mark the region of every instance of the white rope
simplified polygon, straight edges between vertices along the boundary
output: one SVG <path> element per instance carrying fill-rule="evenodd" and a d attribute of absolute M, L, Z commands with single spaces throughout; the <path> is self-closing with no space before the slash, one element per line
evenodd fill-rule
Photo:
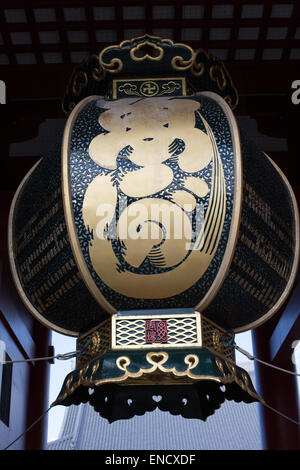
<path fill-rule="evenodd" d="M 26 362 L 45 361 L 56 359 L 61 360 L 67 360 L 77 356 L 79 351 L 72 351 L 74 352 L 70 352 L 63 354 L 58 354 L 54 356 L 35 358 L 24 359 L 18 360 L 0 361 L 0 364 L 4 365 L 9 364 L 19 363 Z"/>
<path fill-rule="evenodd" d="M 7 446 L 3 449 L 1 450 L 6 450 L 10 447 L 24 435 L 29 431 L 48 413 L 51 408 L 51 406 L 35 421 L 21 434 L 13 441 Z"/>
<path fill-rule="evenodd" d="M 76 356 L 84 351 L 88 345 L 90 341 L 87 341 L 83 348 L 79 351 L 75 351 L 66 353 L 64 354 L 60 354 L 53 356 L 38 358 L 25 359 L 21 360 L 7 361 L 0 361 L 0 364 L 10 364 L 22 362 L 26 362 L 39 361 L 55 359 L 62 360 L 67 360 L 72 358 Z M 44 413 L 21 434 L 18 437 L 2 450 L 6 450 L 10 447 L 18 440 L 29 431 L 47 414 L 52 407 L 52 404 Z"/>
<path fill-rule="evenodd" d="M 27 362 L 43 361 L 47 360 L 47 361 L 55 359 L 62 360 L 67 360 L 77 356 L 83 353 L 91 341 L 89 338 L 81 350 L 77 350 L 75 351 L 62 354 L 58 354 L 54 356 L 43 357 L 39 358 L 33 358 L 17 360 L 4 361 L 0 361 L 1 366 L 2 365 L 18 363 Z"/>
<path fill-rule="evenodd" d="M 78 353 L 82 353 L 86 346 L 80 351 L 76 351 L 70 352 L 63 354 L 58 354 L 54 356 L 50 356 L 46 357 L 25 359 L 20 360 L 0 361 L 0 364 L 4 365 L 9 364 L 25 362 L 29 362 L 58 359 L 59 360 L 67 360 L 75 357 Z M 262 360 L 251 354 L 247 351 L 240 347 L 233 341 L 231 344 L 234 348 L 244 355 L 250 360 L 255 360 L 265 365 L 286 373 L 296 376 L 300 376 L 300 374 L 279 367 Z M 44 413 L 21 434 L 18 437 L 2 450 L 6 450 L 14 444 L 18 440 L 29 431 L 48 413 L 52 406 L 50 406 Z M 300 422 L 289 417 L 278 410 L 272 407 L 263 400 L 262 399 L 261 404 L 274 412 L 280 416 L 297 425 L 300 426 Z M 227 357 L 227 361 L 235 363 L 228 358 Z"/>
<path fill-rule="evenodd" d="M 283 368 L 279 367 L 267 362 L 260 359 L 255 356 L 252 355 L 248 352 L 238 346 L 237 346 L 234 342 L 232 346 L 251 360 L 255 360 L 265 365 L 283 372 L 296 376 L 300 376 L 300 374 L 293 371 L 290 371 Z"/>
<path fill-rule="evenodd" d="M 8 449 L 17 441 L 33 428 L 49 411 L 52 407 L 52 405 L 36 420 L 21 434 L 9 444 L 9 445 L 2 449 L 2 450 L 6 450 Z M 300 425 L 300 422 L 293 419 L 287 416 L 269 405 L 265 402 L 263 400 L 262 404 L 280 416 L 284 418 L 297 425 Z"/>
<path fill-rule="evenodd" d="M 267 403 L 263 401 L 262 404 L 277 414 L 282 417 L 299 426 L 300 426 L 300 421 L 297 421 L 287 416 L 281 412 L 267 404 Z"/>
<path fill-rule="evenodd" d="M 77 355 L 77 351 L 76 351 L 63 354 L 59 354 L 55 356 L 40 358 L 34 358 L 25 360 L 7 361 L 0 362 L 2 364 L 6 364 L 18 362 L 23 362 L 54 359 L 67 360 Z M 34 427 L 49 411 L 52 407 L 52 405 L 36 420 L 21 434 L 7 446 L 1 450 L 6 450 L 9 448 L 17 441 Z M 295 375 L 300 375 L 294 373 L 265 362 L 260 360 L 246 351 L 239 347 L 234 343 L 233 346 L 240 352 L 245 355 L 251 360 L 257 360 L 262 363 L 288 373 Z M 262 399 L 261 404 L 274 412 L 285 419 L 299 426 L 300 426 L 300 422 L 289 417 L 278 410 L 272 407 L 263 400 Z M 228 358 L 226 360 L 235 364 L 236 363 Z"/>
<path fill-rule="evenodd" d="M 273 411 L 282 417 L 299 426 L 300 426 L 300 422 L 295 420 L 284 414 L 278 410 L 272 407 L 263 400 L 265 399 L 261 399 L 260 403 Z M 246 355 L 249 359 L 253 359 L 256 358 L 246 351 L 245 350 Z M 230 358 L 226 358 L 226 362 L 227 361 L 235 365 L 236 365 L 235 361 L 231 360 Z M 234 345 L 235 347 L 237 346 L 235 345 Z M 269 365 L 268 362 L 267 365 Z M 290 371 L 285 371 L 288 372 Z"/>

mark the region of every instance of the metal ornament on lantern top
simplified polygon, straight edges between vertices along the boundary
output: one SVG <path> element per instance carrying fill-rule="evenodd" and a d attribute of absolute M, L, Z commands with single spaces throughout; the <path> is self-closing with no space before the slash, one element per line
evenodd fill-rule
<path fill-rule="evenodd" d="M 205 419 L 226 399 L 249 402 L 260 400 L 247 373 L 235 364 L 233 341 L 234 333 L 254 328 L 269 319 L 286 300 L 294 283 L 299 255 L 299 225 L 297 205 L 288 181 L 272 160 L 255 146 L 238 127 L 233 112 L 239 97 L 224 64 L 202 50 L 194 52 L 189 46 L 150 36 L 144 36 L 105 49 L 99 56 L 92 56 L 74 71 L 63 100 L 63 108 L 69 116 L 62 141 L 32 169 L 21 184 L 12 203 L 9 226 L 11 265 L 17 288 L 28 309 L 45 325 L 64 334 L 78 336 L 76 369 L 67 376 L 55 404 L 71 405 L 89 401 L 99 413 L 110 421 L 129 417 L 159 408 L 185 417 Z"/>

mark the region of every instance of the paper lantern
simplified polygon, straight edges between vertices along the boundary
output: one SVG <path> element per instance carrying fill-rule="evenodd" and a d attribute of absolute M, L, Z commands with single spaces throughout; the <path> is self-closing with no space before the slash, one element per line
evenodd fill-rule
<path fill-rule="evenodd" d="M 290 185 L 275 163 L 249 140 L 239 128 L 232 110 L 237 105 L 238 95 L 223 62 L 201 50 L 195 52 L 188 46 L 150 36 L 144 36 L 105 49 L 98 57 L 93 56 L 74 71 L 63 100 L 64 109 L 69 114 L 62 141 L 31 170 L 20 186 L 12 205 L 10 221 L 11 266 L 18 290 L 29 310 L 48 327 L 68 335 L 78 336 L 76 370 L 67 376 L 56 404 L 69 404 L 89 401 L 100 414 L 111 421 L 159 408 L 187 417 L 207 418 L 226 398 L 247 401 L 260 400 L 247 373 L 234 363 L 233 333 L 252 329 L 269 319 L 282 305 L 291 290 L 297 269 L 299 224 L 296 202 Z"/>

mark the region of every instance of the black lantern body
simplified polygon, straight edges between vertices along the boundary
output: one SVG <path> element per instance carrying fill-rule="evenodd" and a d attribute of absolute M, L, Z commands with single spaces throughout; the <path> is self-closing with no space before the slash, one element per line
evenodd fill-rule
<path fill-rule="evenodd" d="M 201 50 L 196 52 L 186 45 L 150 36 L 144 36 L 106 49 L 98 57 L 93 56 L 74 71 L 62 104 L 69 115 L 62 142 L 36 165 L 22 183 L 13 202 L 10 220 L 11 265 L 17 287 L 26 305 L 37 318 L 54 330 L 78 337 L 76 370 L 68 375 L 55 404 L 89 402 L 110 421 L 150 411 L 156 407 L 187 417 L 206 419 L 226 399 L 248 402 L 259 399 L 247 374 L 234 363 L 233 333 L 253 328 L 270 318 L 281 306 L 291 290 L 297 269 L 299 223 L 295 198 L 288 182 L 277 166 L 240 131 L 232 112 L 239 98 L 224 64 Z"/>

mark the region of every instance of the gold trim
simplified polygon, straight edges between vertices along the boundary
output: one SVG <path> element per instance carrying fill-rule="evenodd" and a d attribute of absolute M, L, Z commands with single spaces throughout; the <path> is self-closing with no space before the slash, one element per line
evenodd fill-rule
<path fill-rule="evenodd" d="M 163 48 L 147 40 L 143 42 L 134 47 L 134 48 L 130 49 L 130 58 L 134 61 L 139 62 L 148 59 L 154 61 L 159 61 L 163 58 L 164 52 Z M 142 57 L 138 57 L 134 54 L 137 52 L 144 46 L 149 46 L 153 47 L 153 50 L 157 50 L 159 52 L 158 56 L 152 56 L 147 53 Z"/>
<path fill-rule="evenodd" d="M 72 112 L 66 125 L 63 141 L 63 168 L 62 172 L 63 178 L 63 199 L 66 219 L 66 223 L 69 235 L 70 242 L 75 260 L 84 281 L 92 294 L 102 307 L 111 314 L 116 313 L 116 311 L 112 305 L 106 300 L 96 285 L 88 269 L 83 256 L 76 233 L 73 217 L 73 210 L 71 200 L 71 196 L 69 170 L 69 149 L 72 127 L 79 113 L 87 103 L 100 98 L 99 96 L 91 96 L 81 101 Z M 208 95 L 215 97 L 221 104 L 223 108 L 228 107 L 228 111 L 227 114 L 231 113 L 230 108 L 219 95 L 213 93 Z M 234 145 L 237 145 L 237 140 L 239 144 L 239 138 L 234 140 Z M 204 302 L 196 306 L 201 308 Z M 234 231 L 234 223 L 232 229 Z"/>
<path fill-rule="evenodd" d="M 152 368 L 145 369 L 141 368 L 138 372 L 129 372 L 127 369 L 131 362 L 127 356 L 121 356 L 116 360 L 117 367 L 125 372 L 125 376 L 121 377 L 122 381 L 132 378 L 134 379 L 157 372 L 167 373 L 169 375 L 173 375 L 180 378 L 185 377 L 195 380 L 199 380 L 199 377 L 220 382 L 219 378 L 214 377 L 210 376 L 201 376 L 195 375 L 190 371 L 196 367 L 199 363 L 199 359 L 196 355 L 192 354 L 188 354 L 184 359 L 185 364 L 188 366 L 187 370 L 181 372 L 176 369 L 176 367 L 171 368 L 167 368 L 162 364 L 165 364 L 169 358 L 169 354 L 165 351 L 151 351 L 146 354 L 146 358 L 148 363 L 152 364 Z M 95 386 L 99 385 L 103 381 L 95 381 Z"/>
<path fill-rule="evenodd" d="M 83 88 L 85 88 L 88 84 L 88 79 L 87 70 L 84 70 L 85 67 L 88 67 L 89 63 L 94 59 L 98 61 L 99 68 L 95 67 L 91 69 L 91 74 L 94 80 L 98 82 L 104 80 L 106 74 L 105 70 L 100 68 L 99 59 L 98 54 L 92 54 L 86 58 L 78 65 L 74 66 L 65 90 L 64 94 L 62 98 L 62 109 L 64 113 L 68 115 L 76 105 L 75 102 L 68 102 L 68 109 L 66 109 L 64 105 L 66 100 L 69 95 L 73 93 L 75 96 L 79 96 Z M 85 79 L 85 84 L 81 88 L 80 93 L 77 95 L 74 90 L 77 87 L 74 87 L 74 82 L 76 82 L 79 73 L 83 73 L 87 81 Z"/>
<path fill-rule="evenodd" d="M 229 345 L 230 346 L 225 346 L 221 339 L 223 337 L 232 338 L 232 334 L 203 315 L 201 314 L 202 341 L 203 346 L 214 354 L 216 354 L 221 357 L 225 360 L 229 358 L 229 355 L 231 360 L 235 361 L 235 350 L 233 346 Z M 207 331 L 207 325 L 214 329 L 212 335 L 211 340 L 206 337 L 205 339 L 205 334 Z M 209 341 L 213 342 L 213 346 L 209 345 Z"/>
<path fill-rule="evenodd" d="M 162 77 L 140 78 L 122 78 L 114 79 L 112 85 L 112 99 L 118 99 L 117 96 L 118 86 L 119 82 L 124 83 L 124 87 L 127 84 L 132 84 L 129 82 L 141 82 L 164 81 L 168 80 L 172 81 L 177 80 L 182 82 L 182 95 L 178 96 L 187 96 L 187 92 L 186 79 L 185 77 L 171 77 Z M 127 95 L 132 96 L 142 97 L 138 90 L 134 90 L 134 93 Z M 162 93 L 158 93 L 158 94 L 150 96 L 144 96 L 149 97 L 158 97 L 162 95 Z M 178 95 L 169 95 L 176 97 Z M 123 98 L 118 98 L 121 99 Z"/>
<path fill-rule="evenodd" d="M 66 224 L 70 243 L 74 258 L 82 278 L 86 286 L 99 305 L 107 312 L 111 314 L 116 313 L 116 309 L 107 301 L 98 288 L 93 279 L 88 269 L 82 253 L 77 235 L 74 218 L 70 182 L 69 159 L 69 155 L 72 132 L 75 122 L 80 111 L 84 108 L 86 104 L 94 100 L 103 99 L 103 97 L 99 95 L 92 95 L 81 100 L 72 111 L 65 126 L 62 144 L 62 195 Z"/>
<path fill-rule="evenodd" d="M 232 78 L 228 70 L 223 61 L 221 61 L 221 63 L 226 73 L 229 78 L 231 87 L 235 91 L 236 95 L 236 102 L 234 106 L 231 105 L 232 101 L 232 97 L 227 95 L 224 99 L 233 111 L 234 110 L 236 109 L 239 103 L 239 94 L 232 80 Z"/>
<path fill-rule="evenodd" d="M 99 367 L 98 361 L 94 364 L 91 377 L 88 380 L 83 377 L 88 370 L 87 366 L 80 368 L 78 380 L 70 387 L 73 378 L 73 374 L 69 377 L 65 385 L 65 391 L 63 395 L 58 397 L 51 405 L 51 407 L 59 404 L 75 391 L 81 385 L 94 388 L 109 383 L 117 383 L 122 386 L 131 385 L 164 385 L 179 384 L 184 385 L 196 383 L 203 380 L 213 381 L 223 385 L 235 382 L 246 392 L 260 402 L 265 403 L 256 393 L 249 389 L 249 381 L 243 369 L 239 368 L 243 379 L 246 377 L 245 383 L 237 377 L 236 370 L 236 365 L 231 365 L 232 361 L 223 360 L 230 374 L 225 373 L 222 361 L 216 355 L 215 362 L 216 366 L 223 377 L 215 377 L 211 375 L 196 375 L 191 372 L 199 363 L 199 358 L 193 354 L 187 354 L 184 359 L 185 364 L 189 367 L 183 372 L 178 371 L 175 367 L 169 369 L 164 366 L 169 357 L 167 351 L 151 351 L 146 354 L 147 363 L 153 364 L 151 368 L 145 369 L 141 368 L 138 372 L 129 372 L 128 367 L 131 362 L 129 356 L 119 356 L 116 360 L 116 364 L 119 369 L 124 372 L 123 376 L 98 380 L 96 381 L 92 380 L 93 375 Z"/>
<path fill-rule="evenodd" d="M 72 92 L 77 98 L 81 93 L 82 89 L 86 87 L 88 83 L 88 78 L 87 73 L 81 70 L 80 70 L 78 71 L 77 71 L 74 77 L 72 84 Z"/>
<path fill-rule="evenodd" d="M 181 56 L 176 56 L 172 58 L 171 63 L 172 66 L 174 70 L 180 71 L 184 71 L 189 69 L 192 66 L 194 58 L 194 50 L 192 53 L 192 56 L 190 60 L 183 60 Z M 174 45 L 178 45 L 180 44 L 176 44 Z M 185 47 L 187 46 L 185 45 L 184 45 Z"/>
<path fill-rule="evenodd" d="M 235 332 L 238 333 L 245 331 L 247 329 L 252 329 L 256 328 L 267 321 L 280 309 L 287 299 L 290 293 L 292 288 L 295 281 L 298 270 L 299 263 L 300 249 L 300 234 L 299 213 L 297 201 L 295 195 L 291 186 L 287 178 L 282 171 L 270 157 L 264 152 L 264 154 L 269 160 L 272 164 L 285 184 L 290 195 L 291 196 L 295 219 L 295 250 L 293 264 L 289 279 L 285 288 L 283 292 L 273 307 L 264 315 L 259 319 L 247 325 L 247 326 L 236 329 Z"/>
<path fill-rule="evenodd" d="M 113 74 L 121 72 L 123 68 L 123 62 L 118 58 L 113 58 L 110 63 L 105 63 L 102 59 L 103 55 L 106 51 L 116 49 L 120 49 L 124 46 L 132 45 L 136 41 L 140 39 L 144 39 L 146 40 L 136 46 L 132 49 L 130 49 L 130 56 L 132 60 L 137 61 L 142 61 L 149 58 L 151 60 L 159 61 L 163 58 L 164 52 L 163 48 L 152 42 L 151 43 L 151 39 L 158 39 L 162 43 L 166 43 L 173 47 L 176 46 L 180 46 L 190 51 L 191 55 L 191 59 L 188 61 L 184 61 L 182 57 L 178 56 L 172 58 L 171 63 L 172 66 L 175 70 L 180 71 L 185 70 L 191 67 L 194 59 L 194 51 L 191 47 L 186 44 L 182 43 L 175 43 L 169 39 L 162 39 L 161 37 L 147 34 L 130 39 L 122 41 L 120 44 L 104 48 L 99 55 L 99 62 L 101 66 L 104 69 Z M 146 45 L 154 46 L 155 49 L 159 49 L 160 53 L 158 57 L 152 57 L 147 54 L 140 58 L 136 57 L 133 52 Z M 175 62 L 182 60 L 182 66 L 176 64 Z"/>
<path fill-rule="evenodd" d="M 227 117 L 231 130 L 231 134 L 233 142 L 235 166 L 234 175 L 235 182 L 234 195 L 233 213 L 228 242 L 223 260 L 218 273 L 211 287 L 203 299 L 196 305 L 195 309 L 203 311 L 210 304 L 217 294 L 227 276 L 234 254 L 238 236 L 241 213 L 242 197 L 242 165 L 239 133 L 234 116 L 230 108 L 218 94 L 210 92 L 200 92 L 196 96 L 207 96 L 212 98 L 221 106 Z M 91 293 L 104 309 L 113 315 L 116 311 L 108 301 L 103 296 L 95 284 L 88 270 L 81 252 L 75 230 L 70 195 L 68 167 L 68 157 L 69 143 L 73 124 L 80 110 L 90 101 L 103 98 L 97 95 L 86 98 L 80 102 L 72 112 L 66 125 L 63 143 L 63 156 L 62 160 L 63 168 L 63 198 L 66 218 L 66 222 L 73 254 L 80 272 L 84 281 Z M 299 219 L 296 200 L 292 190 L 287 180 L 283 174 L 270 158 L 274 166 L 282 177 L 288 188 L 292 198 L 295 212 L 296 236 L 296 250 L 292 272 L 289 281 L 283 294 L 269 312 L 258 320 L 254 322 L 234 330 L 237 333 L 257 327 L 264 322 L 277 311 L 286 299 L 295 279 L 298 264 L 299 250 Z"/>
<path fill-rule="evenodd" d="M 199 77 L 203 75 L 205 71 L 205 64 L 202 62 L 197 62 L 196 60 L 198 53 L 203 53 L 209 61 L 209 59 L 217 61 L 217 64 L 211 64 L 209 71 L 209 76 L 212 81 L 216 82 L 220 91 L 223 91 L 226 87 L 228 80 L 232 89 L 236 95 L 236 103 L 232 107 L 232 96 L 228 95 L 224 97 L 225 102 L 229 105 L 232 110 L 236 109 L 239 103 L 239 94 L 234 84 L 230 73 L 222 60 L 216 56 L 208 52 L 204 48 L 200 48 L 194 51 L 194 56 L 191 68 L 191 72 L 193 76 Z M 220 82 L 211 76 L 217 68 L 220 68 L 226 82 L 224 86 L 220 85 Z"/>
<path fill-rule="evenodd" d="M 11 204 L 10 209 L 8 221 L 8 252 L 9 262 L 13 280 L 17 291 L 21 299 L 25 306 L 34 317 L 41 323 L 46 327 L 52 329 L 57 332 L 63 334 L 70 336 L 77 337 L 79 333 L 59 327 L 48 320 L 34 307 L 26 295 L 18 275 L 14 258 L 13 224 L 13 218 L 16 205 L 20 193 L 23 187 L 31 175 L 37 167 L 41 161 L 41 159 L 30 169 L 22 180 L 18 187 Z"/>
<path fill-rule="evenodd" d="M 211 66 L 209 71 L 209 75 L 212 81 L 216 82 L 220 90 L 222 91 L 226 88 L 227 82 L 224 71 L 221 65 L 214 64 L 216 65 Z M 219 77 L 214 77 L 214 74 L 219 72 L 222 76 L 222 81 L 221 83 Z"/>
<path fill-rule="evenodd" d="M 111 318 L 109 315 L 108 317 L 96 326 L 78 336 L 78 341 L 80 341 L 89 336 L 94 334 L 98 332 L 99 328 L 105 324 Z"/>
<path fill-rule="evenodd" d="M 196 96 L 206 96 L 216 101 L 226 115 L 230 129 L 233 147 L 234 161 L 234 200 L 233 204 L 231 225 L 227 244 L 222 262 L 217 274 L 210 288 L 204 297 L 194 308 L 198 311 L 203 311 L 205 316 L 205 310 L 216 296 L 227 276 L 232 262 L 238 237 L 242 206 L 242 189 L 243 185 L 242 162 L 240 136 L 236 121 L 232 111 L 229 106 L 221 96 L 213 92 L 201 92 L 196 94 Z"/>
<path fill-rule="evenodd" d="M 199 77 L 203 75 L 205 71 L 205 65 L 204 63 L 199 61 L 199 62 L 196 61 L 197 57 L 197 55 L 203 53 L 206 57 L 208 60 L 210 57 L 210 56 L 208 52 L 202 48 L 200 48 L 195 50 L 194 51 L 194 56 L 192 65 L 191 70 L 192 75 Z"/>
<path fill-rule="evenodd" d="M 76 358 L 76 369 L 81 367 L 97 357 L 101 356 L 111 349 L 112 327 L 111 317 L 110 316 L 96 327 L 84 334 L 77 338 L 76 348 L 78 352 Z M 81 351 L 84 347 L 84 349 L 81 353 Z M 88 344 L 85 343 L 88 341 Z"/>
<path fill-rule="evenodd" d="M 226 115 L 230 126 L 234 149 L 235 161 L 234 182 L 235 180 L 233 214 L 228 241 L 223 260 L 218 273 L 211 287 L 206 295 L 198 305 L 196 305 L 195 310 L 201 309 L 205 314 L 205 309 L 213 300 L 221 287 L 227 276 L 232 262 L 239 233 L 239 226 L 241 222 L 242 196 L 243 181 L 242 170 L 242 163 L 239 133 L 234 116 L 228 104 L 224 105 L 224 100 L 218 95 L 212 92 L 202 92 L 195 95 L 203 95 L 211 97 L 219 103 Z M 257 327 L 265 322 L 279 310 L 287 298 L 295 280 L 298 268 L 300 250 L 300 241 L 299 216 L 297 202 L 291 186 L 286 177 L 280 169 L 267 154 L 265 154 L 278 172 L 290 193 L 294 209 L 295 219 L 295 245 L 296 249 L 294 259 L 293 266 L 288 283 L 284 291 L 274 306 L 264 315 L 260 319 L 238 328 L 233 329 L 235 333 L 240 333 Z"/>
<path fill-rule="evenodd" d="M 165 350 L 172 349 L 184 349 L 188 347 L 193 349 L 203 347 L 215 354 L 217 354 L 225 359 L 230 358 L 234 360 L 235 356 L 233 347 L 229 345 L 225 347 L 220 340 L 223 335 L 226 339 L 231 339 L 231 334 L 213 322 L 206 318 L 198 312 L 193 313 L 179 314 L 132 315 L 122 315 L 114 314 L 88 332 L 80 336 L 77 340 L 77 349 L 81 348 L 85 339 L 90 338 L 94 346 L 88 346 L 82 355 L 78 355 L 77 362 L 77 368 L 88 361 L 90 361 L 103 354 L 109 349 L 117 351 L 132 350 L 161 349 Z M 146 320 L 159 319 L 164 319 L 173 320 L 177 318 L 190 319 L 194 321 L 194 330 L 195 342 L 177 343 L 156 343 L 148 344 L 145 342 L 141 344 L 133 344 L 129 343 L 120 345 L 116 343 L 117 321 L 139 320 L 142 322 Z M 110 340 L 105 351 L 104 343 L 106 343 L 108 323 L 110 332 L 109 336 Z M 128 334 L 132 340 L 133 332 Z M 101 342 L 95 344 L 99 338 Z"/>

